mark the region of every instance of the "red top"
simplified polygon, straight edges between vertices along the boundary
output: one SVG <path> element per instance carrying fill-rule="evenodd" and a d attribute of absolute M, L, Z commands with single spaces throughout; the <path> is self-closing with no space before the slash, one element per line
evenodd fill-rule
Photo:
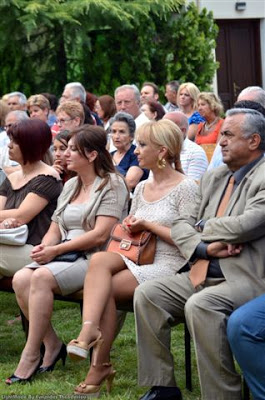
<path fill-rule="evenodd" d="M 217 141 L 218 136 L 220 132 L 220 130 L 224 120 L 222 119 L 221 118 L 215 126 L 213 131 L 211 131 L 206 135 L 202 135 L 201 133 L 205 124 L 205 122 L 199 123 L 198 126 L 197 132 L 195 138 L 195 142 L 200 145 L 203 144 L 215 144 Z"/>

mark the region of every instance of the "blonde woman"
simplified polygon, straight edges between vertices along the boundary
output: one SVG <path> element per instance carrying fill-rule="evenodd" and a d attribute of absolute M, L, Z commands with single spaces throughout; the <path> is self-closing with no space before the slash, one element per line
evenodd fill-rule
<path fill-rule="evenodd" d="M 89 348 L 94 348 L 92 362 L 85 381 L 78 385 L 75 390 L 75 394 L 99 394 L 103 382 L 107 380 L 107 390 L 110 391 L 115 372 L 110 362 L 110 349 L 114 339 L 116 324 L 116 302 L 128 301 L 132 300 L 136 286 L 145 281 L 167 275 L 174 275 L 178 271 L 186 266 L 187 262 L 173 243 L 170 236 L 170 229 L 173 219 L 190 204 L 194 202 L 197 185 L 183 174 L 180 163 L 180 153 L 182 145 L 182 133 L 175 123 L 168 120 L 144 123 L 136 132 L 137 146 L 135 151 L 141 168 L 150 169 L 153 173 L 153 181 L 142 181 L 136 188 L 130 215 L 123 220 L 123 227 L 130 232 L 137 232 L 143 230 L 149 230 L 157 236 L 157 243 L 154 264 L 138 266 L 127 258 L 117 253 L 101 252 L 92 256 L 84 287 L 83 312 L 83 326 L 77 339 L 70 342 L 67 348 L 69 356 L 74 359 L 83 359 L 87 357 Z M 171 166 L 175 164 L 175 169 Z"/>
<path fill-rule="evenodd" d="M 72 100 L 74 101 L 65 101 L 59 105 L 57 109 L 56 108 L 57 124 L 59 126 L 59 130 L 66 130 L 71 131 L 76 128 L 80 126 L 84 123 L 85 118 L 84 109 L 82 105 L 77 101 Z"/>
<path fill-rule="evenodd" d="M 217 143 L 220 135 L 220 131 L 224 120 L 221 118 L 221 114 L 223 111 L 223 107 L 221 101 L 214 93 L 210 92 L 201 92 L 198 97 L 197 101 L 198 105 L 198 110 L 200 114 L 205 120 L 205 122 L 201 122 L 198 126 L 196 134 L 195 141 L 198 144 L 213 144 Z"/>
<path fill-rule="evenodd" d="M 197 99 L 200 92 L 197 86 L 191 82 L 187 82 L 180 85 L 178 90 L 177 97 L 177 103 L 180 110 L 185 114 L 188 119 L 189 123 L 189 127 L 187 135 L 190 140 L 194 140 L 195 135 L 197 131 L 198 124 L 201 122 L 204 122 L 204 118 L 201 116 L 197 110 Z"/>
<path fill-rule="evenodd" d="M 41 94 L 37 94 L 29 97 L 27 101 L 27 108 L 31 119 L 39 119 L 45 122 L 47 122 L 50 109 L 50 104 L 48 99 L 42 95 Z"/>

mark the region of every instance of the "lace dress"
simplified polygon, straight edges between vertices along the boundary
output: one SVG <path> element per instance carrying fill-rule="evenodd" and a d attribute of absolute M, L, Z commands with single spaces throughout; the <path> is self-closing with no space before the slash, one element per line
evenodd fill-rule
<path fill-rule="evenodd" d="M 183 181 L 173 188 L 170 192 L 160 199 L 152 202 L 146 201 L 143 196 L 145 182 L 142 182 L 137 185 L 130 213 L 134 215 L 138 218 L 142 218 L 160 224 L 164 226 L 171 227 L 173 221 L 178 214 L 184 212 L 187 207 L 194 202 L 197 189 L 196 182 L 186 177 Z M 124 256 L 122 257 L 128 268 L 132 273 L 140 284 L 147 280 L 155 279 L 163 276 L 175 274 L 188 262 L 181 254 L 177 247 L 166 242 L 157 237 L 157 241 L 155 258 L 153 264 L 139 266 Z"/>

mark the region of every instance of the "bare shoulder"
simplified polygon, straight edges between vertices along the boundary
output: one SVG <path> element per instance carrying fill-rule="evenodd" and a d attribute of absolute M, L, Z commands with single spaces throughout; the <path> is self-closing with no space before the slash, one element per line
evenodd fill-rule
<path fill-rule="evenodd" d="M 21 170 L 18 170 L 13 172 L 8 175 L 8 178 L 12 186 L 16 186 L 17 184 L 21 182 L 22 174 Z"/>
<path fill-rule="evenodd" d="M 59 180 L 61 179 L 59 174 L 56 170 L 56 169 L 51 166 L 47 165 L 44 165 L 43 168 L 43 174 L 48 175 L 50 175 L 54 177 Z"/>

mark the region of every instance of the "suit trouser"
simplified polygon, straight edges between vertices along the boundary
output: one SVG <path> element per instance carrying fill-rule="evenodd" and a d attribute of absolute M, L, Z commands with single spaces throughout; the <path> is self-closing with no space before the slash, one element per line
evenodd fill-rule
<path fill-rule="evenodd" d="M 245 378 L 255 400 L 265 400 L 265 295 L 262 295 L 243 305 L 233 313 L 229 319 L 227 330 L 229 342 L 237 360 L 243 372 Z"/>
<path fill-rule="evenodd" d="M 231 290 L 224 279 L 207 279 L 205 284 L 195 291 L 186 272 L 169 278 L 158 280 L 149 281 L 137 287 L 134 297 L 134 302 L 138 347 L 139 384 L 143 386 L 175 386 L 174 368 L 173 357 L 170 351 L 170 345 L 171 327 L 179 322 L 179 318 L 185 315 L 188 326 L 194 341 L 195 350 L 202 395 L 204 400 L 241 400 L 241 377 L 236 373 L 232 354 L 227 340 L 226 329 L 227 317 L 233 312 L 233 304 Z"/>

